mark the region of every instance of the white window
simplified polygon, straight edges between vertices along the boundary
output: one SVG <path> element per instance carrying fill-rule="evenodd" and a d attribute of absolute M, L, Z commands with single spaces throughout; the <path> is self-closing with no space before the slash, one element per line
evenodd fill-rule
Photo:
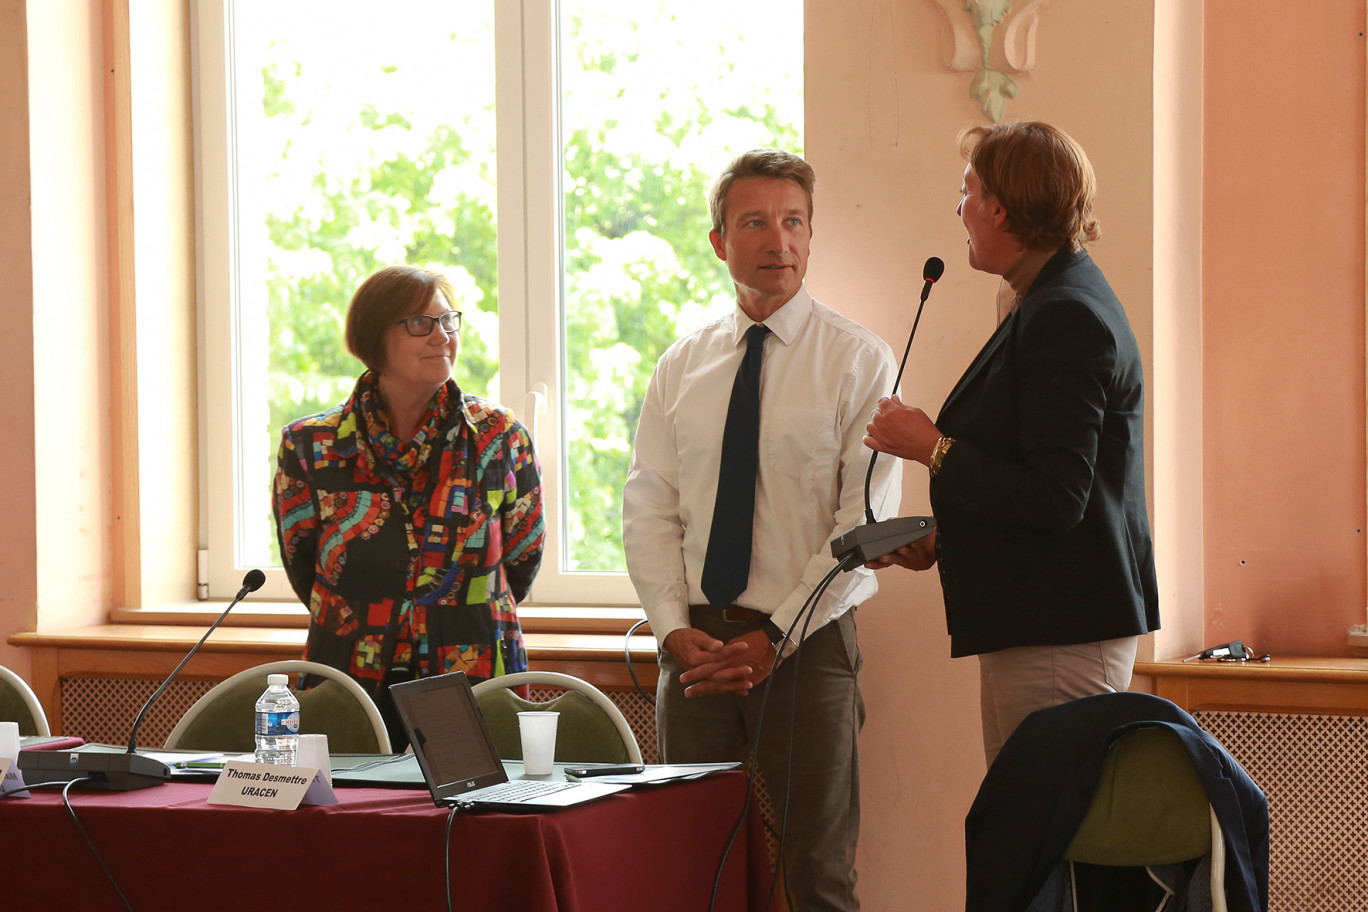
<path fill-rule="evenodd" d="M 767 144 L 802 152 L 802 0 L 756 4 L 700 0 L 685 4 L 627 0 L 387 0 L 379 17 L 371 0 L 204 0 L 196 4 L 202 316 L 204 328 L 204 493 L 211 596 L 232 595 L 248 567 L 267 569 L 267 595 L 293 599 L 279 566 L 268 493 L 282 424 L 344 401 L 361 369 L 342 343 L 343 318 L 355 285 L 376 269 L 399 261 L 443 270 L 454 282 L 466 320 L 456 378 L 463 389 L 509 405 L 531 429 L 543 469 L 549 546 L 532 597 L 541 604 L 627 604 L 635 601 L 623 569 L 619 500 L 641 397 L 657 356 L 673 339 L 732 307 L 731 284 L 708 244 L 707 188 L 718 171 L 738 152 Z"/>

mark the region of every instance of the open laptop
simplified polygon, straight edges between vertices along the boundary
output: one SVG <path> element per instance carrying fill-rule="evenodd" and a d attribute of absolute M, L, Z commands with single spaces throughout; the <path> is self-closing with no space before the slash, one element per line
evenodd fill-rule
<path fill-rule="evenodd" d="M 467 676 L 461 671 L 391 685 L 390 692 L 409 737 L 413 751 L 436 806 L 468 810 L 484 809 L 538 811 L 578 804 L 600 798 L 630 786 L 616 783 L 571 782 L 561 777 L 555 779 L 535 778 L 510 780 L 477 703 Z"/>

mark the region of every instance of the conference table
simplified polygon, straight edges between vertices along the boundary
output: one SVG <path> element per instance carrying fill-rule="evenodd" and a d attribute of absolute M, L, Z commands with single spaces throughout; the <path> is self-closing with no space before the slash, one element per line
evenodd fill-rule
<path fill-rule="evenodd" d="M 425 789 L 338 786 L 338 804 L 284 811 L 206 804 L 212 782 L 175 782 L 131 792 L 69 790 L 75 812 L 133 910 L 239 910 L 274 905 L 293 910 L 444 909 L 447 810 L 435 807 Z M 451 908 L 473 912 L 609 912 L 634 910 L 706 912 L 728 838 L 745 807 L 747 817 L 722 870 L 715 909 L 724 912 L 764 908 L 771 881 L 766 841 L 754 799 L 747 801 L 745 774 L 728 770 L 692 780 L 636 787 L 599 800 L 545 813 L 457 813 L 450 823 Z M 33 789 L 31 798 L 0 798 L 0 905 L 7 909 L 76 908 L 93 912 L 125 908 L 62 802 L 60 788 Z"/>

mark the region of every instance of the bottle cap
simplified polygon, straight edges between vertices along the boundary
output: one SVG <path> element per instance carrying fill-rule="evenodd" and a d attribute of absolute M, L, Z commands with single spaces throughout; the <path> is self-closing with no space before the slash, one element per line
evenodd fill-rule
<path fill-rule="evenodd" d="M 267 678 L 268 687 L 287 686 L 288 682 L 288 675 L 284 674 L 269 674 Z"/>

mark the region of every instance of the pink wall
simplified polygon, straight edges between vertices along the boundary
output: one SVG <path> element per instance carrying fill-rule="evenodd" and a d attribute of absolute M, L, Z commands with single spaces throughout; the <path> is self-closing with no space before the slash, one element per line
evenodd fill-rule
<path fill-rule="evenodd" d="M 98 4 L 89 0 L 48 0 L 28 4 L 29 103 L 34 115 L 29 124 L 32 216 L 33 314 L 61 316 L 54 320 L 36 319 L 33 326 L 33 404 L 35 464 L 38 611 L 37 630 L 49 630 L 103 623 L 113 602 L 111 575 L 114 518 L 110 457 L 116 421 L 111 409 L 109 224 L 107 220 L 107 157 L 102 27 Z"/>
<path fill-rule="evenodd" d="M 0 94 L 0 131 L 6 139 L 0 146 L 0 275 L 4 275 L 5 295 L 0 311 L 0 387 L 6 394 L 6 437 L 12 441 L 32 441 L 34 428 L 33 271 L 30 226 L 30 179 L 28 136 L 28 59 L 24 0 L 0 0 L 0 85 L 7 87 Z M 31 445 L 0 446 L 0 477 L 6 479 L 6 531 L 0 546 L 0 663 L 26 676 L 29 666 L 28 653 L 4 642 L 9 633 L 34 627 L 37 606 L 35 488 L 30 482 L 35 473 L 35 452 Z"/>
<path fill-rule="evenodd" d="M 945 15 L 934 2 L 890 3 L 883 0 L 809 0 L 807 6 L 806 149 L 818 176 L 809 286 L 814 295 L 876 330 L 901 353 L 915 312 L 923 260 L 934 253 L 948 265 L 925 310 L 904 381 L 902 397 L 934 412 L 992 330 L 997 279 L 967 267 L 963 227 L 955 214 L 963 165 L 955 141 L 958 130 L 985 120 L 968 92 L 972 74 L 947 69 L 951 36 Z M 939 585 L 934 575 L 892 570 L 881 573 L 881 590 L 858 613 L 868 720 L 861 738 L 861 774 L 867 788 L 859 860 L 861 901 L 870 909 L 948 909 L 963 905 L 963 820 L 984 772 L 978 706 L 977 661 L 950 659 Z M 1104 237 L 1093 251 L 1125 305 L 1147 358 L 1153 344 L 1153 93 L 1152 0 L 1055 0 L 1040 17 L 1035 72 L 1018 77 L 1021 95 L 1008 105 L 1008 117 L 1048 119 L 1073 133 L 1087 149 L 1099 176 Z M 905 473 L 902 513 L 927 512 L 926 471 L 913 465 Z M 957 17 L 968 19 L 959 2 L 940 4 Z"/>
<path fill-rule="evenodd" d="M 27 675 L 30 654 L 4 642 L 13 633 L 102 623 L 113 602 L 110 450 L 113 424 L 109 395 L 110 380 L 102 32 L 99 0 L 0 0 L 0 84 L 6 86 L 0 111 L 0 255 L 7 295 L 0 311 L 0 376 L 6 396 L 6 446 L 0 449 L 0 476 L 6 479 L 5 534 L 0 563 L 0 663 Z M 35 321 L 34 314 L 57 315 L 57 320 Z"/>
<path fill-rule="evenodd" d="M 1277 15 L 1257 15 L 1242 0 L 1207 0 L 1203 273 L 1205 460 L 1205 617 L 1209 644 L 1238 638 L 1275 655 L 1345 655 L 1347 628 L 1365 621 L 1364 164 L 1365 7 L 1363 0 L 1338 0 L 1301 8 L 1276 3 Z"/>

